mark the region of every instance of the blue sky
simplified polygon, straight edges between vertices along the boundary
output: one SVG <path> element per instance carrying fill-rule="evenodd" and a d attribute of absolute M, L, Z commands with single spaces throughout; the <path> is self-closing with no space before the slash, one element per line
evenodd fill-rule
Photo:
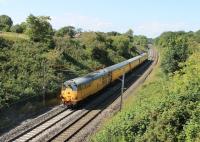
<path fill-rule="evenodd" d="M 24 21 L 29 14 L 50 16 L 52 18 L 51 22 L 54 28 L 57 29 L 64 26 L 69 25 L 82 28 L 82 29 L 86 30 L 105 31 L 103 32 L 112 31 L 125 32 L 130 28 L 134 30 L 134 34 L 140 34 L 145 35 L 149 37 L 155 37 L 164 31 L 176 31 L 180 30 L 191 31 L 189 30 L 195 31 L 200 29 L 200 0 L 34 0 L 30 1 L 26 0 L 0 0 L 0 15 L 5 14 L 11 16 L 15 24 Z"/>

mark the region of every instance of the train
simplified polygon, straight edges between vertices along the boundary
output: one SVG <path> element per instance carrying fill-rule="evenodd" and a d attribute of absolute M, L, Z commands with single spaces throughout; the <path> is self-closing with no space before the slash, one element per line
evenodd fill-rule
<path fill-rule="evenodd" d="M 96 93 L 104 88 L 121 77 L 123 74 L 127 73 L 135 68 L 149 58 L 147 53 L 142 53 L 142 54 L 122 62 L 96 71 L 88 74 L 82 77 L 80 77 L 66 81 L 63 83 L 60 96 L 61 100 L 65 105 L 72 106 L 76 105 L 79 102 Z"/>

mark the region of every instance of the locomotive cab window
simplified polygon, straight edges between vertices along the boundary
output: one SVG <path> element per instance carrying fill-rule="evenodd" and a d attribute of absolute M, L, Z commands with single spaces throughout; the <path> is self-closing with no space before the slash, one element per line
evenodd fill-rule
<path fill-rule="evenodd" d="M 73 91 L 77 91 L 77 85 L 73 84 L 71 84 L 71 88 Z"/>
<path fill-rule="evenodd" d="M 69 84 L 67 85 L 63 85 L 63 89 L 69 88 L 73 90 L 73 91 L 77 91 L 77 86 L 74 84 Z"/>

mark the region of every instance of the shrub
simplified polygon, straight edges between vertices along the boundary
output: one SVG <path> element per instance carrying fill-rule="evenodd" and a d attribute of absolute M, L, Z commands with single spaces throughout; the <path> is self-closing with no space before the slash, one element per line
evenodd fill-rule
<path fill-rule="evenodd" d="M 13 26 L 12 26 L 10 30 L 12 32 L 19 33 L 23 33 L 23 28 L 19 25 L 18 24 Z"/>

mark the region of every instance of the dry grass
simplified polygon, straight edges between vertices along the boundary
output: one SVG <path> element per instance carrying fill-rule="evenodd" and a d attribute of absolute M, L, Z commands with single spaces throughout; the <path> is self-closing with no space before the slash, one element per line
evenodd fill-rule
<path fill-rule="evenodd" d="M 21 40 L 28 40 L 29 39 L 27 35 L 23 34 L 16 33 L 6 32 L 0 32 L 0 37 L 2 37 L 6 39 L 14 41 Z"/>

